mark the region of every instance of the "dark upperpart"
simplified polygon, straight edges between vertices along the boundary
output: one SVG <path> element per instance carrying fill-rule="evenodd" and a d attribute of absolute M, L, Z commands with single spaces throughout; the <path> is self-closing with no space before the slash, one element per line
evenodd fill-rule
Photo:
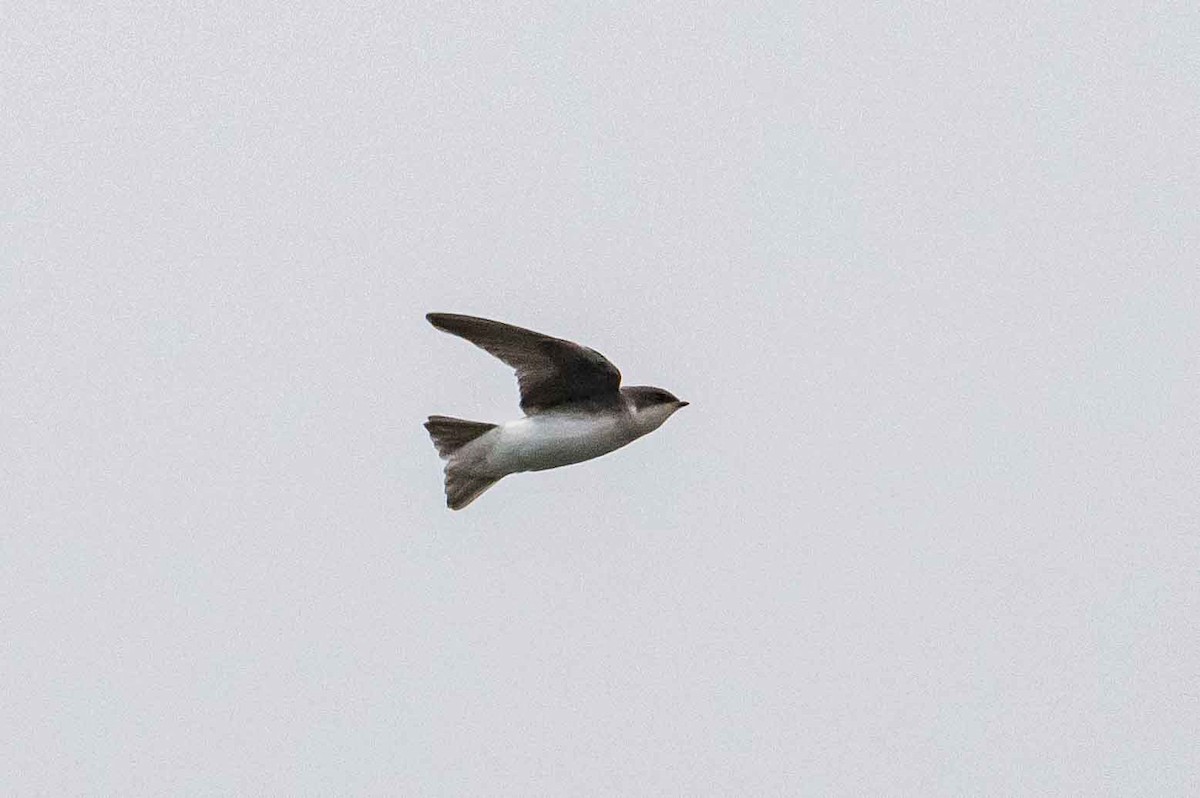
<path fill-rule="evenodd" d="M 687 406 L 688 402 L 680 400 L 670 392 L 660 388 L 649 386 L 628 386 L 620 389 L 622 395 L 629 399 L 635 408 L 639 410 L 656 405 L 671 404 L 681 407 Z"/>

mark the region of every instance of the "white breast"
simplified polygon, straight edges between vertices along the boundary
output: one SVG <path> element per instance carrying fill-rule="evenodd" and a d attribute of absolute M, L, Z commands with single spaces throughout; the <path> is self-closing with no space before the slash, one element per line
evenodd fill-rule
<path fill-rule="evenodd" d="M 488 457 L 489 466 L 505 473 L 545 470 L 594 458 L 624 446 L 642 434 L 626 415 L 603 415 L 546 413 L 504 423 L 498 430 Z"/>

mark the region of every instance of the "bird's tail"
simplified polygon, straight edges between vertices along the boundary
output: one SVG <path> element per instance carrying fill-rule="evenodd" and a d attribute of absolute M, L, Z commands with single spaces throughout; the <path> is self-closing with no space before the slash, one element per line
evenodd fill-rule
<path fill-rule="evenodd" d="M 445 472 L 445 489 L 448 507 L 455 510 L 464 508 L 503 476 L 482 475 L 471 469 L 467 463 L 459 461 L 454 455 L 467 444 L 495 428 L 495 424 L 469 421 L 445 416 L 431 416 L 424 425 L 428 432 L 440 456 L 447 461 Z"/>
<path fill-rule="evenodd" d="M 451 510 L 458 510 L 467 506 L 503 477 L 482 476 L 462 468 L 456 468 L 452 462 L 445 468 L 445 489 L 447 505 Z"/>
<path fill-rule="evenodd" d="M 497 426 L 489 423 L 469 421 L 445 416 L 435 415 L 430 417 L 424 425 L 431 437 L 440 457 L 450 459 L 454 453 L 464 446 Z"/>

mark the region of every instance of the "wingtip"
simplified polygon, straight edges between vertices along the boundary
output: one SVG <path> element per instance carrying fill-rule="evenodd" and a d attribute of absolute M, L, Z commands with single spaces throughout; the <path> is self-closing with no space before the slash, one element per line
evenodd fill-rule
<path fill-rule="evenodd" d="M 424 315 L 426 320 L 437 329 L 448 332 L 452 332 L 451 328 L 456 321 L 467 320 L 473 318 L 459 314 L 439 312 L 431 312 Z"/>

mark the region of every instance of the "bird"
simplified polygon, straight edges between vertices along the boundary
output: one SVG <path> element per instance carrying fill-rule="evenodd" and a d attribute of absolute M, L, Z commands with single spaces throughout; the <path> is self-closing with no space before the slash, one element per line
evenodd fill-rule
<path fill-rule="evenodd" d="M 516 370 L 523 418 L 496 424 L 432 414 L 424 424 L 441 459 L 447 461 L 444 468 L 446 504 L 452 511 L 465 508 L 503 477 L 516 473 L 547 470 L 585 461 L 610 453 L 657 429 L 678 410 L 689 405 L 665 389 L 649 386 L 621 387 L 621 372 L 604 355 L 579 344 L 494 320 L 452 313 L 428 313 L 425 318 L 437 329 L 473 343 Z"/>

